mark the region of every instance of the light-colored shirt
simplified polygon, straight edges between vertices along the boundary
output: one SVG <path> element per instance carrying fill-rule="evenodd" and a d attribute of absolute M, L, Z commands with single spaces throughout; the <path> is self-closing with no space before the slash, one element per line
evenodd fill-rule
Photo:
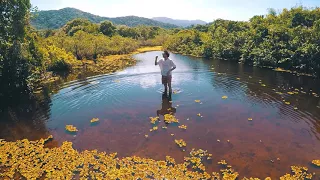
<path fill-rule="evenodd" d="M 171 59 L 166 59 L 168 60 L 162 59 L 158 61 L 158 64 L 161 70 L 161 74 L 162 76 L 166 76 L 168 75 L 168 71 L 172 69 L 173 67 L 176 68 L 176 66 Z M 169 75 L 173 75 L 172 74 L 171 70 Z"/>

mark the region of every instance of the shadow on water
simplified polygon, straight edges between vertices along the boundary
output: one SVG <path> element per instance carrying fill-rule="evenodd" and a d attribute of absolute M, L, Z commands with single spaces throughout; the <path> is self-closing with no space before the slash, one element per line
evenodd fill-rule
<path fill-rule="evenodd" d="M 190 57 L 176 54 L 171 56 L 177 66 L 173 74 L 173 89 L 179 89 L 179 93 L 169 95 L 158 93 L 162 88 L 159 67 L 154 66 L 154 57 L 162 52 L 150 52 L 134 55 L 139 61 L 137 65 L 111 75 L 101 75 L 90 77 L 84 75 L 76 76 L 79 80 L 71 81 L 75 77 L 66 77 L 65 81 L 51 84 L 39 94 L 33 95 L 25 91 L 13 92 L 9 91 L 2 93 L 0 105 L 0 138 L 12 141 L 23 138 L 34 139 L 44 138 L 52 134 L 56 144 L 60 144 L 64 141 L 71 141 L 77 150 L 91 150 L 95 149 L 109 153 L 117 152 L 120 157 L 130 156 L 134 155 L 161 160 L 165 159 L 166 155 L 172 156 L 179 162 L 183 162 L 183 157 L 188 155 L 192 148 L 202 148 L 213 154 L 213 159 L 217 161 L 225 159 L 243 176 L 252 176 L 262 178 L 269 176 L 273 178 L 277 178 L 289 171 L 291 165 L 301 165 L 308 166 L 311 172 L 320 173 L 319 169 L 310 166 L 311 160 L 320 158 L 320 98 L 315 96 L 320 94 L 320 82 L 316 79 L 247 66 L 232 62 Z M 187 129 L 183 130 L 172 124 L 167 125 L 162 121 L 157 123 L 158 131 L 149 131 L 153 127 L 148 118 L 159 115 L 161 120 L 167 113 L 172 113 L 179 119 L 180 125 L 186 125 Z M 187 142 L 186 152 L 182 152 L 173 141 L 176 139 L 183 139 Z M 75 134 L 65 133 L 65 126 L 69 124 L 74 125 L 80 131 Z M 208 165 L 208 171 L 215 171 L 219 168 L 213 163 Z M 89 122 L 93 118 L 100 118 L 99 122 L 95 124 Z M 194 101 L 201 100 L 200 104 Z M 165 130 L 160 127 L 167 126 Z M 227 96 L 226 100 L 221 98 Z"/>
<path fill-rule="evenodd" d="M 21 89 L 17 88 L 13 89 L 7 89 L 1 88 L 0 92 L 1 96 L 0 107 L 0 137 L 9 141 L 13 141 L 18 139 L 22 139 L 26 138 L 32 140 L 36 140 L 42 138 L 46 138 L 49 134 L 46 126 L 46 122 L 50 116 L 50 107 L 51 99 L 49 93 L 46 89 L 40 94 L 33 94 L 26 89 Z"/>

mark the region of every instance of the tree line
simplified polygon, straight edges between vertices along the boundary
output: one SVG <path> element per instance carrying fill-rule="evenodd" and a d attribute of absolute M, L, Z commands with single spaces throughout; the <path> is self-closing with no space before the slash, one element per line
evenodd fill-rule
<path fill-rule="evenodd" d="M 98 23 L 93 23 L 85 19 L 75 19 L 66 23 L 62 28 L 54 30 L 35 30 L 29 24 L 32 13 L 31 5 L 29 0 L 5 0 L 0 2 L 0 10 L 2 14 L 0 18 L 0 62 L 0 82 L 3 87 L 24 87 L 39 82 L 48 71 L 70 71 L 73 66 L 81 64 L 81 60 L 95 60 L 108 55 L 129 53 L 141 46 L 150 46 L 161 45 L 166 49 L 179 53 L 215 59 L 224 59 L 242 62 L 249 65 L 281 68 L 319 76 L 320 72 L 320 8 L 308 9 L 301 7 L 296 7 L 289 10 L 285 9 L 279 13 L 271 9 L 266 16 L 254 16 L 248 22 L 224 20 L 220 19 L 206 25 L 199 25 L 186 29 L 164 29 L 159 27 L 145 26 L 130 27 L 122 25 L 115 25 L 109 21 Z"/>
<path fill-rule="evenodd" d="M 0 11 L 2 14 L 0 17 L 0 23 L 4 26 L 0 26 L 0 83 L 4 89 L 10 89 L 20 87 L 26 87 L 38 83 L 43 79 L 46 72 L 70 71 L 76 65 L 81 65 L 81 60 L 95 60 L 103 56 L 118 54 L 127 54 L 137 49 L 138 47 L 148 45 L 161 45 L 166 39 L 172 30 L 168 30 L 158 27 L 144 26 L 130 27 L 122 25 L 118 27 L 109 21 L 104 21 L 100 23 L 93 23 L 86 19 L 75 19 L 66 23 L 62 28 L 55 30 L 35 30 L 30 24 L 30 18 L 34 14 L 29 0 L 15 1 L 17 0 L 5 0 L 0 2 Z"/>
<path fill-rule="evenodd" d="M 301 7 L 296 7 L 289 10 L 284 8 L 279 14 L 274 9 L 270 9 L 268 15 L 256 16 L 252 17 L 248 22 L 223 20 L 219 19 L 207 25 L 198 25 L 186 30 L 182 30 L 168 38 L 163 47 L 179 53 L 210 58 L 223 59 L 238 61 L 251 65 L 267 67 L 282 68 L 288 70 L 300 72 L 320 76 L 320 8 L 309 9 Z"/>

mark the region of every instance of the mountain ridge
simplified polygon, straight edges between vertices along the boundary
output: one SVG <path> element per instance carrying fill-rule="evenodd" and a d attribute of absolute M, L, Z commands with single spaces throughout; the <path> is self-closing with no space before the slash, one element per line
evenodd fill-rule
<path fill-rule="evenodd" d="M 33 17 L 32 17 L 30 22 L 32 26 L 38 29 L 56 29 L 60 28 L 66 24 L 67 22 L 77 18 L 84 18 L 89 20 L 94 23 L 99 23 L 103 21 L 108 20 L 112 22 L 116 25 L 126 25 L 130 27 L 133 27 L 141 25 L 152 26 L 156 26 L 164 28 L 178 28 L 178 26 L 172 24 L 160 22 L 155 20 L 142 17 L 134 16 L 125 16 L 112 18 L 108 17 L 104 17 L 96 15 L 73 8 L 67 7 L 69 8 L 65 8 L 57 10 L 50 10 L 40 11 L 32 13 Z"/>
<path fill-rule="evenodd" d="M 152 20 L 160 21 L 160 22 L 172 24 L 183 27 L 188 27 L 194 25 L 204 25 L 208 23 L 202 20 L 197 19 L 195 20 L 190 20 L 174 19 L 166 17 L 155 17 L 151 19 L 154 19 Z"/>

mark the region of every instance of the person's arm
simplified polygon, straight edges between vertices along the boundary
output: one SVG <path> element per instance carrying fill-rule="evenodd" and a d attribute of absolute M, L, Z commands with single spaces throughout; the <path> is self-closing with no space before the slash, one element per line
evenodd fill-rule
<path fill-rule="evenodd" d="M 158 60 L 158 56 L 156 56 L 155 61 L 155 66 L 158 65 L 157 58 Z"/>
<path fill-rule="evenodd" d="M 176 69 L 176 66 L 173 62 L 172 60 L 171 62 L 172 66 L 171 64 L 172 68 L 168 71 L 168 76 L 170 73 L 170 72 Z"/>

